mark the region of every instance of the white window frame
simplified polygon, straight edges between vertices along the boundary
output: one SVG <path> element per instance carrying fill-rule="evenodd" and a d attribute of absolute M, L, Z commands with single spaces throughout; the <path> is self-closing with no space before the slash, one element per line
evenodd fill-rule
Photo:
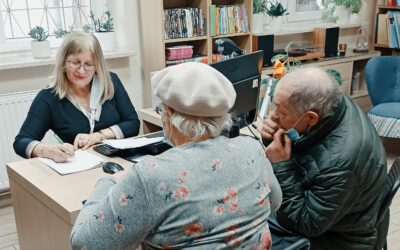
<path fill-rule="evenodd" d="M 315 21 L 326 22 L 328 21 L 325 21 L 321 20 L 321 15 L 322 17 L 323 10 L 316 11 L 300 12 L 296 12 L 296 1 L 294 0 L 283 0 L 282 3 L 287 8 L 287 12 L 290 14 L 286 16 L 286 22 L 288 25 L 293 24 L 296 22 L 298 22 L 314 24 Z"/>
<path fill-rule="evenodd" d="M 5 52 L 31 50 L 31 46 L 30 44 L 32 40 L 31 38 L 22 38 L 10 39 L 6 39 L 4 29 L 4 25 L 2 16 L 2 12 L 0 10 L 0 53 Z M 91 9 L 96 15 L 96 16 L 102 13 L 107 9 L 106 4 L 107 0 L 90 0 Z M 49 36 L 48 40 L 49 40 L 52 48 L 58 48 L 61 43 L 61 39 L 58 39 L 53 36 Z"/>

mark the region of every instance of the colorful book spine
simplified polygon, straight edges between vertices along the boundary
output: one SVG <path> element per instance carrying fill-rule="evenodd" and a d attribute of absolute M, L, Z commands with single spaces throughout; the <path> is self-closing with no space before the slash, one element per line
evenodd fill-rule
<path fill-rule="evenodd" d="M 389 43 L 391 48 L 398 48 L 397 34 L 396 31 L 395 25 L 394 16 L 392 11 L 388 11 L 389 19 L 389 32 L 390 38 Z"/>

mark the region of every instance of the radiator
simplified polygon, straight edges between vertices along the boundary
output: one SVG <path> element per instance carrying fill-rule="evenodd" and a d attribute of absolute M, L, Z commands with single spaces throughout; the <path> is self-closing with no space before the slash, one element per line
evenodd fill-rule
<path fill-rule="evenodd" d="M 25 119 L 32 102 L 39 90 L 28 91 L 5 94 L 0 94 L 0 190 L 9 188 L 9 183 L 6 168 L 6 163 L 23 159 L 14 152 L 13 145 L 14 140 L 20 129 Z M 42 141 L 48 143 L 57 143 L 49 131 Z"/>

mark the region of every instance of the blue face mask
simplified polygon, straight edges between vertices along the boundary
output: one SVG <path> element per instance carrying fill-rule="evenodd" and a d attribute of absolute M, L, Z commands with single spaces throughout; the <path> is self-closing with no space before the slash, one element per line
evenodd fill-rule
<path fill-rule="evenodd" d="M 289 137 L 292 142 L 294 142 L 300 139 L 301 137 L 298 132 L 298 131 L 293 128 L 290 129 L 286 131 L 286 135 Z"/>
<path fill-rule="evenodd" d="M 298 131 L 294 128 L 297 124 L 303 117 L 306 114 L 303 114 L 295 123 L 292 128 L 291 128 L 284 133 L 289 137 L 292 142 L 294 142 L 298 140 L 304 136 L 304 133 L 301 137 Z"/>
<path fill-rule="evenodd" d="M 175 147 L 175 146 L 172 142 L 171 140 L 166 137 L 165 129 L 163 128 L 163 132 L 164 136 L 163 139 L 163 143 L 165 143 L 171 146 L 171 147 Z M 164 123 L 165 124 L 163 120 L 162 124 L 163 122 L 163 127 L 164 127 Z"/>

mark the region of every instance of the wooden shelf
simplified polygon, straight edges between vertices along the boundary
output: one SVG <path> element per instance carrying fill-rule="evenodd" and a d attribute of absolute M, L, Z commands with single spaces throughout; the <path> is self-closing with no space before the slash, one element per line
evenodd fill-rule
<path fill-rule="evenodd" d="M 378 5 L 376 7 L 381 9 L 385 9 L 392 10 L 390 9 L 400 10 L 400 6 L 394 6 L 382 5 Z"/>
<path fill-rule="evenodd" d="M 211 36 L 212 39 L 224 38 L 231 37 L 244 36 L 252 34 L 249 32 L 242 32 L 240 33 L 234 33 L 222 35 L 215 36 Z"/>
<path fill-rule="evenodd" d="M 164 43 L 168 44 L 169 43 L 174 43 L 183 42 L 192 41 L 205 40 L 209 37 L 205 36 L 199 36 L 195 37 L 187 38 L 182 38 L 174 39 L 164 40 Z"/>
<path fill-rule="evenodd" d="M 358 90 L 360 91 L 355 91 L 349 96 L 354 99 L 354 98 L 358 98 L 366 96 L 368 96 L 368 92 L 363 90 Z"/>
<path fill-rule="evenodd" d="M 379 48 L 390 49 L 399 50 L 400 48 L 392 48 L 386 45 L 382 44 L 374 44 L 375 48 Z"/>

